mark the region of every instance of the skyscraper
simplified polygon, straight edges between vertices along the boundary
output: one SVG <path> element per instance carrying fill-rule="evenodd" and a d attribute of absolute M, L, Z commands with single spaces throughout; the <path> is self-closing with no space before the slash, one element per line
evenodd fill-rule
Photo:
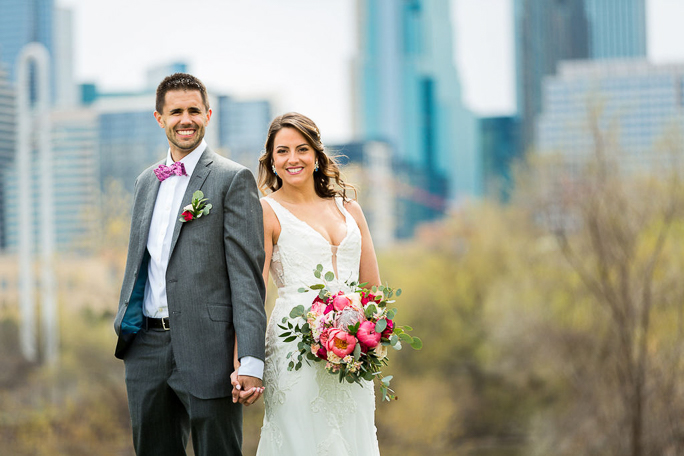
<path fill-rule="evenodd" d="M 55 236 L 56 248 L 60 251 L 80 251 L 92 249 L 96 240 L 93 235 L 97 227 L 98 194 L 99 190 L 97 152 L 97 117 L 94 111 L 86 109 L 73 109 L 53 112 L 52 116 L 53 184 L 52 196 L 54 203 Z M 14 214 L 27 209 L 22 207 L 22 199 L 19 194 L 16 175 L 12 174 L 6 179 L 7 197 L 4 201 L 8 212 Z M 15 249 L 18 243 L 19 227 L 15 216 L 7 219 L 7 246 L 9 250 Z M 34 240 L 40 240 L 40 215 L 37 206 L 34 210 Z M 32 185 L 34 201 L 38 201 L 39 176 L 37 168 L 33 170 Z M 32 162 L 37 163 L 40 159 L 34 151 Z"/>
<path fill-rule="evenodd" d="M 16 126 L 16 116 L 15 93 L 9 80 L 8 73 L 2 70 L 2 65 L 0 62 L 0 200 L 1 214 L 7 213 L 5 206 L 5 188 L 3 184 L 5 182 L 6 174 L 14 158 L 14 153 L 16 142 L 15 136 Z M 0 250 L 4 250 L 6 246 L 6 233 L 5 218 L 0 215 Z"/>
<path fill-rule="evenodd" d="M 251 169 L 256 177 L 258 166 L 258 160 L 264 147 L 265 137 L 272 118 L 271 102 L 264 100 L 238 100 L 228 96 L 218 96 L 218 105 L 213 109 L 220 114 L 217 123 L 212 127 L 218 130 L 218 134 L 220 147 L 224 148 L 230 158 Z"/>
<path fill-rule="evenodd" d="M 518 114 L 521 119 L 521 146 L 526 149 L 533 145 L 536 119 L 542 108 L 542 82 L 544 77 L 556 74 L 558 63 L 563 60 L 605 59 L 646 56 L 646 33 L 645 0 L 515 0 L 516 59 Z"/>
<path fill-rule="evenodd" d="M 654 65 L 643 59 L 571 62 L 562 62 L 557 76 L 549 77 L 544 86 L 544 107 L 539 119 L 537 142 L 539 153 L 557 155 L 566 164 L 579 170 L 582 164 L 592 157 L 598 147 L 604 156 L 618 160 L 622 172 L 629 173 L 659 173 L 671 168 L 670 160 L 675 156 L 669 148 L 675 145 L 680 153 L 684 120 L 682 116 L 684 85 L 684 64 L 670 64 Z M 598 130 L 601 136 L 599 142 L 595 135 Z"/>
<path fill-rule="evenodd" d="M 415 193 L 432 195 L 439 204 L 427 206 L 427 211 L 410 211 L 404 215 L 407 222 L 414 224 L 440 216 L 445 210 L 448 201 L 457 197 L 480 195 L 481 182 L 477 143 L 477 124 L 474 117 L 462 104 L 460 83 L 453 61 L 452 34 L 448 0 L 359 0 L 358 5 L 360 42 L 360 49 L 356 72 L 355 131 L 358 138 L 365 141 L 383 141 L 391 146 L 395 163 L 409 169 L 414 176 L 425 176 L 414 181 Z"/>
<path fill-rule="evenodd" d="M 588 26 L 583 0 L 515 0 L 517 100 L 519 115 L 521 119 L 521 145 L 525 150 L 532 144 L 534 135 L 534 124 L 536 116 L 541 110 L 542 102 L 541 95 L 542 81 L 545 76 L 555 73 L 557 64 L 560 60 L 589 59 Z"/>
<path fill-rule="evenodd" d="M 592 59 L 622 58 L 629 57 L 642 57 L 646 55 L 646 13 L 645 0 L 585 0 L 587 17 L 589 24 L 589 35 L 590 55 Z"/>
<path fill-rule="evenodd" d="M 0 62 L 4 63 L 8 71 L 10 80 L 14 83 L 16 77 L 15 64 L 22 49 L 27 43 L 38 42 L 45 46 L 52 57 L 51 69 L 50 73 L 54 75 L 54 5 L 54 0 L 26 0 L 22 1 L 10 0 L 0 0 L 0 44 Z M 55 87 L 53 75 L 51 91 L 54 95 Z"/>

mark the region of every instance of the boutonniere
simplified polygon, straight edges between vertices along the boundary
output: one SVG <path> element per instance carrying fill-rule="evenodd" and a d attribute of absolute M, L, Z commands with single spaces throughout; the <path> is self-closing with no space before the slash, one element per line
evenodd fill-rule
<path fill-rule="evenodd" d="M 202 191 L 198 190 L 193 195 L 191 204 L 184 207 L 179 220 L 184 223 L 208 214 L 213 206 L 209 203 L 206 203 L 207 199 L 204 195 Z"/>

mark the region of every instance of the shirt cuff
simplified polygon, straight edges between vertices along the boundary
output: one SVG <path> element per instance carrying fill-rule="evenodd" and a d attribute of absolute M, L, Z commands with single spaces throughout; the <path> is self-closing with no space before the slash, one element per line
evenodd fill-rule
<path fill-rule="evenodd" d="M 255 377 L 263 380 L 264 361 L 260 359 L 253 357 L 249 356 L 245 356 L 240 359 L 240 366 L 238 371 L 239 375 L 243 375 Z"/>

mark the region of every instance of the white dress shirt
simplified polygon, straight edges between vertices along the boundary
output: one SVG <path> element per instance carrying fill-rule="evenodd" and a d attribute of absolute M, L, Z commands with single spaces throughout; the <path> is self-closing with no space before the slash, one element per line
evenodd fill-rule
<path fill-rule="evenodd" d="M 208 145 L 203 139 L 201 144 L 194 150 L 179 161 L 184 164 L 187 176 L 178 176 L 173 174 L 161 182 L 153 211 L 148 238 L 147 247 L 150 257 L 148 268 L 148 278 L 145 288 L 143 307 L 144 315 L 151 318 L 165 318 L 169 316 L 166 289 L 166 275 L 172 238 L 175 224 L 180 217 L 182 200 L 193 172 L 202 154 Z M 247 356 L 241 359 L 240 374 L 263 378 L 263 360 Z M 167 167 L 174 163 L 169 149 L 167 153 L 166 163 Z"/>

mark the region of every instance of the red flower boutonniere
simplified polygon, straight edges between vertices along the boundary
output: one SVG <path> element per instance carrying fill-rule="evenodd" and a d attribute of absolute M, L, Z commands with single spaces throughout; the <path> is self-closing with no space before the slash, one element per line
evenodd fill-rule
<path fill-rule="evenodd" d="M 183 223 L 187 222 L 208 214 L 213 206 L 209 203 L 206 203 L 207 199 L 204 195 L 202 191 L 198 190 L 193 195 L 191 204 L 184 207 L 179 220 Z"/>

